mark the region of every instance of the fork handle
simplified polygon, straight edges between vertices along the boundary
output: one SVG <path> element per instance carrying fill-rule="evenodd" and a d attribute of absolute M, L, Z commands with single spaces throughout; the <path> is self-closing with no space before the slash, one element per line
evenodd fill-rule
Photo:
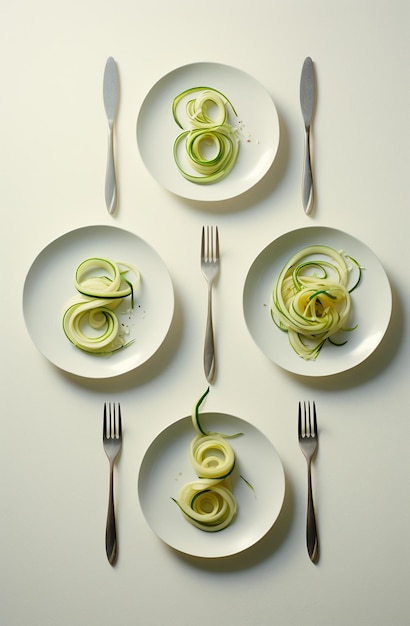
<path fill-rule="evenodd" d="M 117 542 L 116 525 L 114 505 L 114 492 L 113 469 L 113 463 L 110 466 L 110 473 L 109 496 L 106 530 L 106 552 L 108 560 L 112 566 L 115 563 L 117 555 Z"/>
<path fill-rule="evenodd" d="M 307 514 L 306 537 L 308 554 L 312 562 L 316 563 L 318 559 L 318 553 L 319 549 L 316 523 L 315 510 L 313 500 L 312 491 L 311 466 L 309 462 L 308 467 L 308 489 L 307 510 Z"/>
<path fill-rule="evenodd" d="M 212 313 L 212 287 L 209 285 L 208 292 L 208 305 L 205 337 L 204 350 L 204 371 L 208 382 L 212 382 L 215 374 L 215 352 L 214 337 Z"/>

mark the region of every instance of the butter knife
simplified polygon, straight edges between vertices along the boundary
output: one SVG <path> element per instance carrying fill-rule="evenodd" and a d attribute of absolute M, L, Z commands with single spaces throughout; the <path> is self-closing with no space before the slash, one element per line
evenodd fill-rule
<path fill-rule="evenodd" d="M 108 144 L 107 163 L 105 183 L 105 199 L 108 212 L 111 214 L 115 212 L 117 205 L 117 185 L 114 152 L 114 126 L 118 103 L 119 91 L 119 81 L 117 65 L 113 58 L 109 57 L 106 63 L 103 84 L 103 97 L 105 110 L 108 122 Z"/>
<path fill-rule="evenodd" d="M 302 69 L 300 88 L 300 102 L 305 128 L 305 150 L 302 187 L 302 196 L 303 206 L 307 215 L 312 212 L 314 204 L 314 184 L 312 170 L 312 165 L 311 144 L 310 140 L 312 121 L 316 95 L 315 74 L 312 59 L 308 56 L 304 62 Z"/>

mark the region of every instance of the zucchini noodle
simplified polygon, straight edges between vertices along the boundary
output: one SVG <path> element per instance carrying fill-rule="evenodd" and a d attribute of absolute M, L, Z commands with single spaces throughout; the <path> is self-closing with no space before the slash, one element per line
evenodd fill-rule
<path fill-rule="evenodd" d="M 140 275 L 137 269 L 126 263 L 117 263 L 107 259 L 94 257 L 85 260 L 77 267 L 74 278 L 74 285 L 79 294 L 68 303 L 64 313 L 62 323 L 64 332 L 69 341 L 78 348 L 89 353 L 109 356 L 114 352 L 129 345 L 132 341 L 126 342 L 122 335 L 120 323 L 115 310 L 123 302 L 124 298 L 130 296 L 131 300 L 131 310 L 133 309 L 135 288 L 140 283 Z M 125 276 L 129 271 L 135 275 L 135 280 L 132 284 Z M 102 275 L 95 274 L 101 271 L 106 272 Z"/>
<path fill-rule="evenodd" d="M 174 98 L 172 106 L 172 112 L 175 122 L 183 131 L 175 140 L 173 148 L 174 159 L 180 173 L 188 180 L 195 183 L 206 184 L 215 182 L 226 176 L 234 167 L 239 151 L 239 142 L 237 131 L 227 122 L 228 116 L 227 105 L 237 117 L 233 104 L 219 91 L 208 87 L 195 87 L 184 91 Z M 181 121 L 180 109 L 184 109 L 181 103 L 185 103 L 184 116 L 184 121 Z M 198 94 L 194 98 L 186 100 L 192 94 Z M 181 159 L 181 148 L 184 144 L 185 148 Z"/>
<path fill-rule="evenodd" d="M 327 246 L 321 245 L 312 245 L 302 249 L 290 258 L 282 269 L 272 291 L 270 307 L 272 319 L 279 328 L 288 333 L 289 343 L 298 355 L 305 360 L 315 360 L 327 339 L 335 345 L 344 345 L 347 341 L 337 342 L 334 335 L 342 331 L 351 331 L 356 329 L 347 325 L 351 312 L 352 306 L 350 293 L 357 287 L 361 278 L 361 268 L 355 260 Z M 357 279 L 349 289 L 348 284 L 352 265 L 357 269 Z M 316 259 L 314 255 L 321 255 Z"/>
<path fill-rule="evenodd" d="M 195 405 L 192 414 L 193 427 L 199 432 L 191 442 L 189 453 L 189 458 L 198 478 L 194 481 L 187 483 L 181 488 L 177 499 L 173 499 L 179 507 L 188 521 L 199 529 L 210 532 L 218 531 L 227 527 L 233 520 L 236 514 L 237 506 L 232 490 L 231 475 L 235 466 L 235 455 L 232 447 L 225 439 L 229 437 L 235 437 L 241 434 L 229 435 L 204 431 L 199 421 L 198 408 L 209 391 L 209 387 Z"/>

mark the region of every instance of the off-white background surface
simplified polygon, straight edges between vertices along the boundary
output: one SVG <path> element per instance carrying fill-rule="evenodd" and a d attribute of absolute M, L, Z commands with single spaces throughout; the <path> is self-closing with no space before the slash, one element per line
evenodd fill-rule
<path fill-rule="evenodd" d="M 263 0 L 236 2 L 96 0 L 0 0 L 1 95 L 0 100 L 0 187 L 2 232 L 1 487 L 0 528 L 1 545 L 0 622 L 3 626 L 161 626 L 167 625 L 314 626 L 405 626 L 410 618 L 409 583 L 410 474 L 409 435 L 409 330 L 410 288 L 408 266 L 409 210 L 409 32 L 410 6 L 407 0 Z M 158 540 L 145 523 L 137 499 L 137 475 L 145 449 L 163 428 L 186 414 L 205 387 L 202 364 L 207 288 L 198 266 L 201 225 L 219 224 L 223 268 L 213 297 L 219 369 L 205 409 L 230 413 L 252 422 L 270 438 L 281 456 L 288 485 L 282 514 L 270 534 L 250 551 L 224 560 L 199 560 L 178 554 Z M 158 251 L 171 273 L 177 298 L 172 330 L 158 354 L 141 369 L 111 381 L 88 381 L 64 374 L 45 360 L 31 342 L 24 325 L 21 302 L 24 279 L 32 261 L 45 245 L 66 231 L 90 224 L 112 224 L 135 232 Z M 383 344 L 366 363 L 338 377 L 309 379 L 287 374 L 266 359 L 250 339 L 242 315 L 242 289 L 249 266 L 262 249 L 282 232 L 312 224 L 343 229 L 373 248 L 389 275 L 393 292 L 392 322 Z M 203 60 L 229 64 L 249 72 L 263 84 L 277 104 L 281 125 L 281 144 L 274 166 L 259 185 L 238 199 L 214 205 L 184 201 L 160 188 L 144 167 L 137 150 L 135 132 L 138 110 L 147 92 L 160 77 L 180 65 Z M 310 564 L 305 546 L 306 466 L 296 438 L 297 402 L 306 398 L 317 402 L 321 443 L 313 474 L 322 556 L 317 566 Z M 109 468 L 101 443 L 102 407 L 105 400 L 122 402 L 125 438 L 116 476 L 119 546 L 118 564 L 112 569 L 105 557 L 104 540 Z M 317 211 L 310 219 L 302 211 L 300 194 L 304 136 L 299 103 L 299 80 L 303 59 L 309 55 L 314 59 L 319 89 L 314 130 Z M 117 59 L 122 83 L 117 135 L 120 206 L 116 218 L 107 214 L 104 201 L 107 130 L 102 100 L 102 75 L 107 56 Z"/>

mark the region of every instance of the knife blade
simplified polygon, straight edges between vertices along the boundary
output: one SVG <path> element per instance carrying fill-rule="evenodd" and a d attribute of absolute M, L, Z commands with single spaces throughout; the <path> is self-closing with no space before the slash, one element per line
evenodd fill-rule
<path fill-rule="evenodd" d="M 109 57 L 106 63 L 104 74 L 103 87 L 103 94 L 104 106 L 108 123 L 108 141 L 107 162 L 105 182 L 105 199 L 108 212 L 111 214 L 116 210 L 117 202 L 117 187 L 116 172 L 114 152 L 114 127 L 116 114 L 118 105 L 119 89 L 119 81 L 117 65 L 113 58 Z"/>
<path fill-rule="evenodd" d="M 311 58 L 307 57 L 303 63 L 300 85 L 300 102 L 305 128 L 305 149 L 303 173 L 302 184 L 302 196 L 303 206 L 307 215 L 312 212 L 314 204 L 314 185 L 312 169 L 311 140 L 310 139 L 313 114 L 316 96 L 316 88 L 314 66 Z"/>

